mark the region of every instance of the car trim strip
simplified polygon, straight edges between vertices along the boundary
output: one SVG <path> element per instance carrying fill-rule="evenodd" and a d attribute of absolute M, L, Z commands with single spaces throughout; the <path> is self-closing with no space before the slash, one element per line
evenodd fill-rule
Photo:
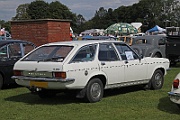
<path fill-rule="evenodd" d="M 105 89 L 116 88 L 128 86 L 138 85 L 143 84 L 147 84 L 149 81 L 149 79 L 145 79 L 147 80 L 141 80 L 135 81 L 125 82 L 114 84 L 110 84 L 105 87 Z"/>
<path fill-rule="evenodd" d="M 18 76 L 13 76 L 10 78 L 15 79 L 27 81 L 31 81 L 31 80 L 35 81 L 39 81 L 52 82 L 72 82 L 76 80 L 73 78 L 68 78 L 64 79 L 58 78 L 44 78 L 32 77 Z"/>

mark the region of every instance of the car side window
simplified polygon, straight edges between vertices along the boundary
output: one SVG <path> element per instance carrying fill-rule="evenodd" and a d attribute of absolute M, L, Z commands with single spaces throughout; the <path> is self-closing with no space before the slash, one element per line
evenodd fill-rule
<path fill-rule="evenodd" d="M 7 46 L 4 46 L 0 48 L 0 55 L 1 61 L 4 61 L 6 57 L 7 59 L 8 57 L 7 50 Z"/>
<path fill-rule="evenodd" d="M 119 58 L 113 46 L 111 45 L 113 44 L 100 44 L 99 49 L 98 59 L 101 61 L 115 61 L 119 60 Z"/>
<path fill-rule="evenodd" d="M 32 44 L 23 44 L 24 54 L 25 55 L 35 48 Z"/>
<path fill-rule="evenodd" d="M 135 44 L 147 44 L 147 40 L 145 39 L 140 39 L 136 40 Z"/>
<path fill-rule="evenodd" d="M 15 58 L 22 57 L 21 49 L 20 44 L 14 43 L 16 44 L 12 44 L 8 45 L 8 49 L 9 57 L 11 58 Z"/>
<path fill-rule="evenodd" d="M 95 53 L 96 51 L 97 45 L 87 45 L 89 46 L 85 46 L 80 49 L 73 59 L 72 62 L 85 62 L 94 60 Z"/>
<path fill-rule="evenodd" d="M 160 40 L 159 38 L 158 44 L 161 45 L 165 45 L 166 43 L 166 38 L 161 38 Z"/>
<path fill-rule="evenodd" d="M 127 45 L 123 44 L 118 44 L 116 43 L 115 45 L 120 55 L 122 60 L 131 60 L 138 59 L 138 56 L 134 53 L 135 52 L 131 50 Z"/>

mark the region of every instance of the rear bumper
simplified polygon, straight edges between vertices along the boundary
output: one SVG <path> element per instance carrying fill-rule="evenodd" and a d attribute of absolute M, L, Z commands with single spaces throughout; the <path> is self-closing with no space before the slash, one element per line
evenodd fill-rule
<path fill-rule="evenodd" d="M 168 92 L 168 94 L 170 98 L 171 101 L 177 104 L 180 104 L 180 93 Z"/>
<path fill-rule="evenodd" d="M 24 86 L 30 88 L 37 88 L 52 89 L 67 89 L 71 88 L 69 89 L 73 88 L 73 85 L 72 84 L 74 83 L 75 79 L 65 79 L 49 78 L 40 78 L 32 77 L 16 76 L 12 76 L 12 79 L 15 79 L 15 82 L 19 85 Z"/>
<path fill-rule="evenodd" d="M 32 80 L 37 81 L 52 82 L 72 82 L 76 80 L 72 78 L 63 79 L 57 78 L 42 78 L 32 77 L 18 76 L 13 76 L 10 78 L 17 80 L 17 79 L 20 80 L 28 81 Z"/>

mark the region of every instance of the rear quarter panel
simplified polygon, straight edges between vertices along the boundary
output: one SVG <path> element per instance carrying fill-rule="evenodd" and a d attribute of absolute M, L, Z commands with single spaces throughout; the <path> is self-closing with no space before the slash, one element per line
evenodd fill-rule
<path fill-rule="evenodd" d="M 148 64 L 148 71 L 147 76 L 148 74 L 148 78 L 151 78 L 154 72 L 158 69 L 163 69 L 164 71 L 164 75 L 166 75 L 166 71 L 169 67 L 169 60 L 165 58 L 152 58 L 148 57 L 146 58 L 145 58 Z"/>
<path fill-rule="evenodd" d="M 175 93 L 180 93 L 180 86 L 177 90 L 175 87 L 174 89 L 172 85 L 171 91 Z M 177 75 L 172 81 L 175 79 L 179 79 L 180 81 L 180 73 L 178 74 Z"/>
<path fill-rule="evenodd" d="M 96 60 L 92 61 L 82 62 L 78 62 L 66 64 L 63 65 L 63 71 L 66 71 L 67 73 L 67 78 L 73 78 L 75 79 L 74 83 L 68 85 L 67 87 L 70 88 L 75 88 L 73 87 L 80 88 L 84 88 L 90 79 L 94 76 L 99 74 L 100 73 L 98 64 Z"/>

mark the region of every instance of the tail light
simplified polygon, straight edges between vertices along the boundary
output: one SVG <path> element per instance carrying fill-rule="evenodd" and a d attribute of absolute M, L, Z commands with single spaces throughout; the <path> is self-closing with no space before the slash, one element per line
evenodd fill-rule
<path fill-rule="evenodd" d="M 14 76 L 22 76 L 22 71 L 18 70 L 14 70 L 13 73 Z"/>
<path fill-rule="evenodd" d="M 179 86 L 179 79 L 175 79 L 173 82 L 173 88 L 178 88 Z"/>
<path fill-rule="evenodd" d="M 55 78 L 60 78 L 65 79 L 66 77 L 66 72 L 54 72 L 53 75 Z"/>

